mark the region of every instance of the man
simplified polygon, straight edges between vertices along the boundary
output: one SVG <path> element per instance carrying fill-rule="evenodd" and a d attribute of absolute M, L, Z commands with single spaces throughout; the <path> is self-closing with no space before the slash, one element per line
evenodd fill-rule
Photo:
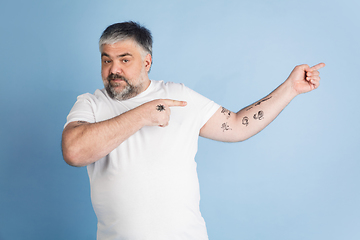
<path fill-rule="evenodd" d="M 125 22 L 109 26 L 103 33 L 99 41 L 102 63 L 101 74 L 105 88 L 94 93 L 81 95 L 70 112 L 63 132 L 62 145 L 64 159 L 69 164 L 75 166 L 87 166 L 90 181 L 92 203 L 98 219 L 98 239 L 150 239 L 159 240 L 192 239 L 197 240 L 208 239 L 205 224 L 199 210 L 199 187 L 194 158 L 197 150 L 198 136 L 226 142 L 242 141 L 256 134 L 269 124 L 295 96 L 318 88 L 320 79 L 318 69 L 324 67 L 323 63 L 311 67 L 304 65 L 296 66 L 287 80 L 269 95 L 236 113 L 229 111 L 181 84 L 150 80 L 148 75 L 152 62 L 152 40 L 150 31 L 134 22 Z"/>

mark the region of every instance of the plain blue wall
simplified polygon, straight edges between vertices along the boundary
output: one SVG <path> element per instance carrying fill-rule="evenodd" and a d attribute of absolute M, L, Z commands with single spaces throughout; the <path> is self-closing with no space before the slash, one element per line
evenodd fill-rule
<path fill-rule="evenodd" d="M 201 139 L 197 159 L 201 190 L 201 209 L 207 224 L 210 240 L 235 239 L 300 240 L 337 239 L 360 240 L 359 109 L 359 21 L 360 4 L 358 0 L 331 1 L 267 1 L 263 0 L 245 1 L 138 1 L 102 1 L 69 0 L 61 1 L 1 1 L 0 8 L 1 95 L 0 170 L 0 240 L 49 239 L 84 240 L 96 238 L 96 217 L 91 206 L 86 168 L 69 167 L 62 159 L 60 145 L 62 129 L 68 114 L 78 95 L 103 87 L 100 75 L 100 59 L 97 42 L 102 31 L 111 23 L 134 19 L 152 30 L 154 41 L 154 62 L 150 78 L 158 80 L 181 82 L 234 112 L 263 97 L 284 81 L 295 65 L 305 63 L 312 65 L 323 61 L 328 65 L 321 70 L 322 84 L 316 91 L 297 97 L 268 128 L 248 141 L 230 144 Z"/>

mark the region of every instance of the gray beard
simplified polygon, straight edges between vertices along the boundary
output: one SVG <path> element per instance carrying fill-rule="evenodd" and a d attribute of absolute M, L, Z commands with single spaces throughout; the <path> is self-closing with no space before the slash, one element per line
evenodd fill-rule
<path fill-rule="evenodd" d="M 133 97 L 134 97 L 140 93 L 142 88 L 142 83 L 138 86 L 131 85 L 127 79 L 122 76 L 116 75 L 110 75 L 107 79 L 106 85 L 105 83 L 105 88 L 108 94 L 112 99 L 116 99 L 120 101 L 129 99 Z M 116 78 L 122 79 L 126 84 L 125 88 L 120 92 L 117 92 L 115 88 L 120 85 L 118 83 L 112 82 L 110 81 L 113 79 L 118 79 Z"/>
<path fill-rule="evenodd" d="M 140 93 L 140 87 L 142 86 L 133 86 L 128 83 L 127 84 L 124 89 L 120 92 L 117 92 L 115 89 L 116 85 L 114 86 L 112 86 L 110 82 L 109 82 L 105 88 L 106 88 L 108 94 L 112 99 L 116 99 L 122 101 L 122 100 L 126 100 L 131 98 L 134 97 Z"/>

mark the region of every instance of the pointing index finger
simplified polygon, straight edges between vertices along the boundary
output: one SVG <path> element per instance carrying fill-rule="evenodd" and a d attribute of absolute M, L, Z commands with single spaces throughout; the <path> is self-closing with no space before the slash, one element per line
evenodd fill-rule
<path fill-rule="evenodd" d="M 321 68 L 325 67 L 325 63 L 319 63 L 319 64 L 312 66 L 310 69 L 313 71 L 319 70 Z"/>
<path fill-rule="evenodd" d="M 163 100 L 165 104 L 166 104 L 170 107 L 173 107 L 178 106 L 183 107 L 187 105 L 187 102 L 186 101 L 182 101 L 170 99 L 165 99 Z"/>

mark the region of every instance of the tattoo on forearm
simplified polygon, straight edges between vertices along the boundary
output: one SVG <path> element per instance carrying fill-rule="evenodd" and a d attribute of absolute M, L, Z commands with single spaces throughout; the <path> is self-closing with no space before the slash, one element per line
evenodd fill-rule
<path fill-rule="evenodd" d="M 242 124 L 246 126 L 248 126 L 249 122 L 249 119 L 246 115 L 242 120 Z"/>
<path fill-rule="evenodd" d="M 165 109 L 164 105 L 160 104 L 156 106 L 156 110 L 160 112 L 164 111 Z"/>
<path fill-rule="evenodd" d="M 223 133 L 225 131 L 232 130 L 227 123 L 228 122 L 224 123 L 223 123 L 221 128 L 223 129 Z"/>
<path fill-rule="evenodd" d="M 221 112 L 222 113 L 226 116 L 227 119 L 230 118 L 231 112 L 225 108 L 223 106 Z"/>
<path fill-rule="evenodd" d="M 261 104 L 261 103 L 266 101 L 272 98 L 272 96 L 271 96 L 267 98 L 265 98 L 256 103 L 255 106 L 257 106 Z"/>
<path fill-rule="evenodd" d="M 257 106 L 261 104 L 261 103 L 266 101 L 272 98 L 272 96 L 270 96 L 261 100 L 254 104 L 256 105 L 253 106 Z M 248 111 L 254 107 L 252 106 L 251 106 L 247 108 L 246 111 Z"/>
<path fill-rule="evenodd" d="M 264 112 L 262 111 L 258 111 L 258 113 L 255 113 L 253 117 L 255 119 L 261 120 L 264 119 Z"/>

